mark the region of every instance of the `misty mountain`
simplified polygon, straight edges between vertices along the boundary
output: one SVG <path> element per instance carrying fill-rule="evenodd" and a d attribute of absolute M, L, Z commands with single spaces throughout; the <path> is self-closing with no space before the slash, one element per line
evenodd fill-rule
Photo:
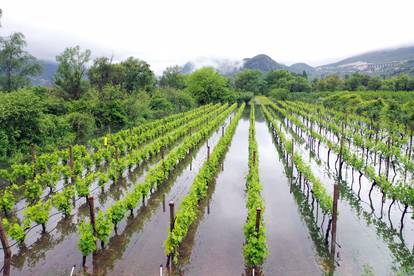
<path fill-rule="evenodd" d="M 316 67 L 313 67 L 305 63 L 296 63 L 290 66 L 279 63 L 267 55 L 260 54 L 253 57 L 240 60 L 200 58 L 186 63 L 182 66 L 182 73 L 188 74 L 200 68 L 207 66 L 213 67 L 219 72 L 225 75 L 230 76 L 241 70 L 248 69 L 259 70 L 263 72 L 274 70 L 284 69 L 301 75 L 305 70 L 309 77 L 318 77 L 333 74 L 344 75 L 359 72 L 373 75 L 390 76 L 405 73 L 414 75 L 414 46 L 392 49 L 388 49 L 369 52 L 344 59 L 337 62 Z M 52 83 L 53 76 L 57 69 L 58 63 L 51 61 L 40 60 L 43 70 L 41 75 L 31 79 L 34 85 L 43 85 L 50 86 Z"/>
<path fill-rule="evenodd" d="M 389 49 L 370 52 L 350 57 L 337 62 L 316 67 L 313 67 L 305 63 L 296 63 L 290 66 L 279 63 L 263 53 L 250 58 L 246 58 L 242 60 L 241 65 L 236 62 L 231 63 L 227 63 L 225 68 L 222 67 L 221 63 L 215 60 L 216 67 L 213 65 L 218 71 L 227 75 L 231 75 L 240 70 L 247 69 L 259 70 L 263 72 L 267 72 L 271 70 L 275 70 L 284 69 L 301 75 L 305 70 L 309 77 L 318 77 L 330 74 L 344 75 L 359 72 L 374 75 L 379 75 L 390 76 L 402 73 L 414 75 L 414 46 L 393 49 Z M 183 73 L 189 73 L 198 68 L 195 66 L 190 66 L 191 63 L 187 63 L 184 67 Z M 238 66 L 230 67 L 235 64 Z"/>
<path fill-rule="evenodd" d="M 305 63 L 296 63 L 288 67 L 288 70 L 295 73 L 300 74 L 302 74 L 304 70 L 308 75 L 313 75 L 315 72 L 315 68 Z"/>
<path fill-rule="evenodd" d="M 268 56 L 264 54 L 261 54 L 257 55 L 252 58 L 247 58 L 243 59 L 243 69 L 247 69 L 258 70 L 263 72 L 267 72 L 272 70 L 287 69 L 287 66 L 278 63 Z"/>
<path fill-rule="evenodd" d="M 203 67 L 212 67 L 222 74 L 227 75 L 232 75 L 239 71 L 242 67 L 242 62 L 228 59 L 208 58 L 197 58 L 199 59 L 185 63 L 182 67 L 181 72 L 185 74 L 188 74 L 194 71 Z"/>
<path fill-rule="evenodd" d="M 53 76 L 58 68 L 58 64 L 55 62 L 51 61 L 39 60 L 39 64 L 40 63 L 42 67 L 42 71 L 40 75 L 35 77 L 32 77 L 31 80 L 33 85 L 37 85 L 50 86 L 52 85 Z"/>
<path fill-rule="evenodd" d="M 360 72 L 375 75 L 383 75 L 388 76 L 403 73 L 413 74 L 414 70 L 413 63 L 414 65 L 414 46 L 406 47 L 393 49 L 389 49 L 374 51 L 350 57 L 337 62 L 317 67 L 316 69 L 318 73 L 322 75 L 327 74 L 331 74 L 333 73 L 342 75 L 356 72 Z"/>

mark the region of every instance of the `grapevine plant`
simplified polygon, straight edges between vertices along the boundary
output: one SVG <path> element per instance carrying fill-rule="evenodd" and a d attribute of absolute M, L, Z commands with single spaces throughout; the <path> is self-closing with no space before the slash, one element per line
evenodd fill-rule
<path fill-rule="evenodd" d="M 173 150 L 153 168 L 149 170 L 148 174 L 143 183 L 139 183 L 129 192 L 122 199 L 115 202 L 101 215 L 99 224 L 104 226 L 102 228 L 103 233 L 98 233 L 96 238 L 100 239 L 105 242 L 105 237 L 109 237 L 112 232 L 107 229 L 110 224 L 116 232 L 116 226 L 125 216 L 128 209 L 132 210 L 137 207 L 140 198 L 149 195 L 152 189 L 156 189 L 167 180 L 171 172 L 177 165 L 181 161 L 188 155 L 189 150 L 197 146 L 201 140 L 207 137 L 218 125 L 222 123 L 225 119 L 237 106 L 237 103 L 229 107 L 225 105 L 220 106 L 215 112 L 203 116 L 189 123 L 184 127 L 172 132 L 170 137 L 178 137 L 185 136 L 188 132 L 188 127 L 195 127 L 204 123 L 200 130 L 190 136 L 187 136 L 181 144 Z M 100 226 L 97 226 L 97 232 L 99 231 Z M 160 148 L 162 144 L 156 146 Z M 176 138 L 170 140 L 176 140 Z"/>
<path fill-rule="evenodd" d="M 244 226 L 245 243 L 243 249 L 244 256 L 246 264 L 250 267 L 262 265 L 268 253 L 266 242 L 264 220 L 264 208 L 265 204 L 261 195 L 262 187 L 259 178 L 259 167 L 258 150 L 255 135 L 255 108 L 253 103 L 251 103 L 249 137 L 249 158 L 248 162 L 249 168 L 246 185 L 246 193 L 247 197 L 246 204 L 248 217 Z M 256 228 L 256 216 L 258 207 L 261 209 L 261 214 L 258 232 Z"/>
<path fill-rule="evenodd" d="M 242 115 L 245 106 L 244 102 L 229 125 L 223 137 L 221 137 L 209 158 L 204 164 L 195 178 L 193 183 L 187 196 L 185 196 L 177 212 L 173 230 L 169 234 L 165 243 L 165 252 L 167 256 L 173 256 L 173 260 L 176 264 L 178 261 L 178 249 L 182 241 L 187 234 L 189 228 L 198 216 L 198 203 L 207 196 L 208 183 L 212 182 L 220 167 L 220 163 L 224 156 L 229 146 L 235 131 L 238 121 Z"/>

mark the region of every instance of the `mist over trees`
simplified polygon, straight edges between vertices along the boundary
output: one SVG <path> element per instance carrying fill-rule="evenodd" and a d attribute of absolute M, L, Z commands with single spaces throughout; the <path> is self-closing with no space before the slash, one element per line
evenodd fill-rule
<path fill-rule="evenodd" d="M 30 77 L 38 75 L 41 73 L 41 67 L 37 60 L 31 54 L 24 50 L 26 43 L 24 35 L 20 33 L 14 33 L 8 37 L 0 37 L 0 89 L 9 92 L 16 90 L 22 87 L 30 85 Z"/>

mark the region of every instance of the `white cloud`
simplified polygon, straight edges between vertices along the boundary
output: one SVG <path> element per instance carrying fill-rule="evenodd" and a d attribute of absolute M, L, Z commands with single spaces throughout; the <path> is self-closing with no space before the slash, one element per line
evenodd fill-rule
<path fill-rule="evenodd" d="M 376 0 L 312 0 L 269 1 L 217 0 L 204 1 L 188 0 L 154 0 L 116 1 L 78 0 L 66 1 L 46 0 L 42 1 L 2 0 L 3 18 L 0 33 L 4 35 L 13 31 L 20 31 L 25 34 L 31 51 L 41 58 L 52 59 L 66 47 L 78 44 L 82 47 L 92 49 L 94 55 L 113 55 L 119 60 L 131 55 L 148 61 L 157 72 L 161 71 L 166 65 L 179 64 L 202 57 L 221 58 L 236 60 L 262 53 L 266 53 L 276 60 L 284 63 L 305 62 L 315 65 L 361 52 L 414 42 L 412 14 L 414 2 L 410 0 L 396 0 L 392 1 Z"/>

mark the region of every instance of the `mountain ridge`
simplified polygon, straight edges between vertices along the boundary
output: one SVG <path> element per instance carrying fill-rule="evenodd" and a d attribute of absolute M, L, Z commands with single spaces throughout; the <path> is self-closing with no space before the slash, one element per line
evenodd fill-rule
<path fill-rule="evenodd" d="M 253 57 L 240 60 L 218 59 L 199 59 L 185 63 L 182 67 L 182 73 L 188 74 L 204 66 L 211 66 L 221 73 L 226 75 L 231 76 L 241 70 L 250 69 L 265 72 L 282 69 L 290 71 L 294 73 L 301 74 L 305 71 L 308 76 L 312 78 L 325 76 L 330 74 L 334 74 L 342 76 L 356 72 L 365 73 L 370 75 L 391 76 L 402 73 L 414 75 L 414 46 L 408 46 L 371 51 L 356 55 L 331 63 L 314 67 L 303 62 L 295 63 L 289 66 L 276 61 L 266 54 L 259 54 Z M 40 60 L 43 70 L 40 76 L 32 78 L 33 85 L 52 85 L 53 76 L 57 69 L 58 64 L 52 61 Z"/>

